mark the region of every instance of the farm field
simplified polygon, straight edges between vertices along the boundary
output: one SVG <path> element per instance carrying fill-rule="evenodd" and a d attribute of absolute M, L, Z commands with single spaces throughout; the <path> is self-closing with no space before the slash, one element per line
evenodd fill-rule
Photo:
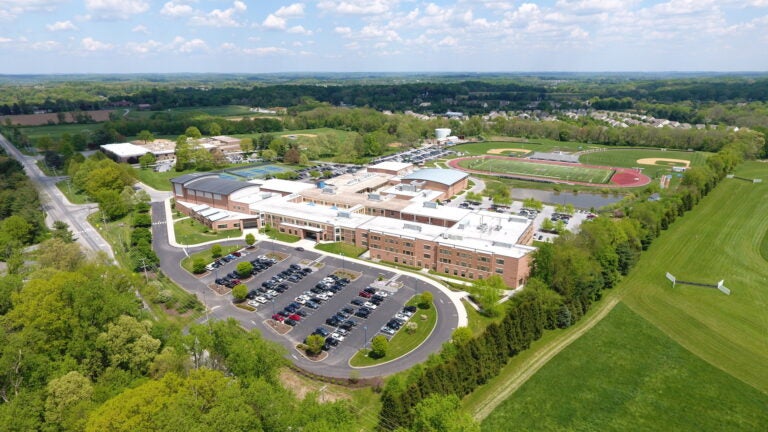
<path fill-rule="evenodd" d="M 249 107 L 238 105 L 233 105 L 229 106 L 192 107 L 174 108 L 169 110 L 157 111 L 141 111 L 134 109 L 131 110 L 127 116 L 128 119 L 145 119 L 159 113 L 170 113 L 171 115 L 175 113 L 184 113 L 195 112 L 212 116 L 224 117 L 243 116 L 261 116 L 262 114 L 253 113 L 249 111 Z"/>
<path fill-rule="evenodd" d="M 656 150 L 629 149 L 610 149 L 606 151 L 583 154 L 580 156 L 579 161 L 585 164 L 610 166 L 631 168 L 636 167 L 643 167 L 643 173 L 652 178 L 658 178 L 659 175 L 668 173 L 671 166 L 678 165 L 682 166 L 682 163 L 676 163 L 660 161 L 655 165 L 639 164 L 637 160 L 648 159 L 676 159 L 689 161 L 691 166 L 699 166 L 704 165 L 709 153 L 703 152 L 666 151 Z"/>
<path fill-rule="evenodd" d="M 520 138 L 502 137 L 492 137 L 490 141 L 462 144 L 449 148 L 457 152 L 462 152 L 471 155 L 483 155 L 495 149 L 500 149 L 504 148 L 543 152 L 559 151 L 572 152 L 594 148 L 603 148 L 604 146 L 593 144 L 589 144 L 574 142 L 565 142 L 543 139 L 537 139 L 525 140 Z"/>
<path fill-rule="evenodd" d="M 712 364 L 763 392 L 768 394 L 768 303 L 768 264 L 760 251 L 768 229 L 768 186 L 735 179 L 725 179 L 696 209 L 678 221 L 653 244 L 634 270 L 622 284 L 629 288 L 624 300 L 629 307 L 690 351 Z M 733 294 L 726 296 L 715 290 L 678 284 L 674 290 L 664 276 L 667 270 L 682 280 L 711 283 L 724 279 Z M 759 162 L 748 162 L 739 166 L 736 173 L 739 177 L 768 179 L 766 165 Z"/>
<path fill-rule="evenodd" d="M 623 304 L 619 304 L 595 327 L 560 353 L 484 420 L 481 426 L 482 431 L 508 431 L 513 424 L 516 430 L 596 430 L 605 431 L 644 430 L 652 431 L 665 430 L 719 430 L 760 431 L 768 421 L 768 396 L 753 388 L 693 355 Z"/>
<path fill-rule="evenodd" d="M 59 139 L 63 134 L 67 133 L 71 135 L 75 135 L 81 132 L 93 132 L 100 128 L 100 124 L 63 124 L 61 125 L 53 125 L 33 126 L 23 127 L 21 130 L 33 141 L 45 136 L 51 137 L 53 139 Z"/>
<path fill-rule="evenodd" d="M 462 160 L 458 162 L 459 166 L 469 169 L 528 176 L 534 176 L 559 180 L 603 184 L 607 183 L 615 172 L 613 170 L 578 166 L 569 166 L 521 161 L 499 158 L 483 158 L 481 159 L 472 159 Z"/>

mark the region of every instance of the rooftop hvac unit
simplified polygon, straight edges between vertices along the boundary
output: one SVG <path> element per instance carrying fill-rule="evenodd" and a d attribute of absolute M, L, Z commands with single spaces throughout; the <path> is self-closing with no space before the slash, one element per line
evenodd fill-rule
<path fill-rule="evenodd" d="M 502 242 L 497 241 L 493 241 L 492 244 L 494 246 L 508 248 L 512 248 L 514 244 Z"/>
<path fill-rule="evenodd" d="M 335 194 L 336 192 L 335 187 L 326 187 L 322 189 L 322 193 L 325 194 Z"/>
<path fill-rule="evenodd" d="M 404 224 L 403 229 L 416 231 L 421 232 L 422 228 L 421 226 L 412 224 Z"/>
<path fill-rule="evenodd" d="M 337 214 L 338 217 L 348 218 L 352 217 L 351 216 L 350 212 L 346 211 L 339 211 Z"/>
<path fill-rule="evenodd" d="M 425 201 L 424 203 L 423 201 L 423 207 L 428 208 L 434 208 L 432 209 L 438 208 L 438 206 L 436 202 Z"/>
<path fill-rule="evenodd" d="M 375 201 L 382 201 L 382 198 L 380 194 L 376 193 L 369 193 L 368 196 L 368 200 Z"/>

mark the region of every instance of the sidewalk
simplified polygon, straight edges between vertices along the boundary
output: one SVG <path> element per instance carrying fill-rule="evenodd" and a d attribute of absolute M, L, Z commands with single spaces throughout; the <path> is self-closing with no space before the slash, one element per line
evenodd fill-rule
<path fill-rule="evenodd" d="M 431 277 L 427 277 L 417 272 L 405 271 L 398 268 L 381 265 L 373 262 L 350 257 L 344 257 L 344 259 L 356 262 L 370 267 L 397 273 L 415 278 L 432 286 L 444 293 L 451 301 L 454 305 L 458 316 L 458 327 L 468 327 L 468 317 L 467 312 L 461 300 L 469 294 L 463 291 L 456 292 L 449 289 L 436 281 Z M 269 241 L 291 247 L 301 247 L 319 254 L 338 258 L 342 256 L 315 249 L 316 242 L 305 239 L 300 240 L 294 243 L 288 243 L 273 239 L 263 234 L 259 233 L 257 229 L 250 229 L 244 230 L 241 236 L 229 238 L 229 240 L 244 239 L 247 233 L 253 234 L 258 242 L 263 241 Z M 222 241 L 218 240 L 191 245 L 182 245 L 176 242 L 175 234 L 173 228 L 173 215 L 169 198 L 164 201 L 166 213 L 166 219 L 169 244 L 174 247 L 181 248 L 219 243 Z M 456 282 L 455 280 L 447 279 L 452 282 Z"/>

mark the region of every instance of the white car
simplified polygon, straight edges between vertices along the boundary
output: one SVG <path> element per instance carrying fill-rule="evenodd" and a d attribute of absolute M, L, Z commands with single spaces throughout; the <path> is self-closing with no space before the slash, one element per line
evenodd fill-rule
<path fill-rule="evenodd" d="M 341 342 L 341 340 L 342 342 L 345 338 L 346 337 L 338 332 L 335 332 L 331 334 L 331 336 L 332 338 L 337 340 Z"/>
<path fill-rule="evenodd" d="M 393 335 L 397 332 L 395 330 L 387 326 L 383 326 L 380 331 L 383 333 L 391 335 Z"/>
<path fill-rule="evenodd" d="M 264 304 L 268 302 L 268 301 L 265 297 L 261 296 L 257 296 L 254 300 L 258 302 L 259 303 Z"/>
<path fill-rule="evenodd" d="M 404 313 L 399 313 L 394 316 L 395 320 L 396 319 L 404 321 L 408 321 L 410 317 L 409 315 L 405 315 Z"/>
<path fill-rule="evenodd" d="M 389 296 L 389 293 L 385 291 L 381 290 L 376 292 L 376 295 L 378 295 L 385 298 Z"/>
<path fill-rule="evenodd" d="M 327 300 L 330 298 L 327 293 L 328 292 L 323 292 L 321 293 L 316 295 L 316 297 L 322 300 Z"/>
<path fill-rule="evenodd" d="M 308 299 L 307 297 L 302 295 L 303 296 L 296 297 L 294 300 L 298 303 L 302 305 L 306 304 L 306 303 Z"/>
<path fill-rule="evenodd" d="M 377 305 L 373 303 L 369 302 L 367 302 L 363 305 L 366 307 L 372 310 L 375 310 L 377 307 Z"/>
<path fill-rule="evenodd" d="M 255 308 L 259 306 L 261 304 L 254 299 L 255 300 L 250 300 L 246 303 L 250 306 Z"/>

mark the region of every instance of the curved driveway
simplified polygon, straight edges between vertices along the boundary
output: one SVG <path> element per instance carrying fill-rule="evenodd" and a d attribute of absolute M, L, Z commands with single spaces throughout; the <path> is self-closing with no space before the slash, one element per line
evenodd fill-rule
<path fill-rule="evenodd" d="M 446 293 L 422 279 L 394 269 L 370 266 L 360 261 L 322 254 L 312 251 L 296 251 L 293 246 L 269 241 L 260 241 L 256 246 L 258 255 L 274 251 L 288 254 L 289 258 L 247 283 L 253 287 L 289 265 L 304 260 L 321 260 L 325 265 L 324 269 L 314 272 L 296 286 L 291 285 L 289 289 L 274 306 L 279 309 L 290 301 L 294 294 L 312 286 L 301 283 L 319 279 L 339 268 L 358 271 L 364 274 L 346 289 L 335 296 L 286 335 L 279 335 L 262 322 L 272 314 L 271 305 L 264 305 L 260 311 L 250 312 L 233 306 L 230 295 L 218 295 L 207 287 L 206 282 L 213 280 L 213 275 L 197 278 L 180 267 L 180 262 L 185 256 L 185 250 L 170 245 L 165 203 L 155 201 L 152 205 L 153 233 L 153 246 L 161 261 L 160 267 L 165 274 L 175 282 L 197 296 L 207 307 L 208 313 L 202 320 L 236 318 L 245 329 L 258 329 L 265 338 L 279 343 L 287 349 L 287 355 L 294 364 L 314 374 L 347 379 L 352 371 L 357 370 L 360 377 L 365 378 L 389 375 L 406 369 L 427 359 L 429 355 L 438 351 L 461 321 L 457 308 Z M 367 368 L 354 368 L 348 365 L 349 358 L 362 347 L 365 339 L 370 340 L 389 318 L 402 307 L 403 302 L 415 294 L 427 290 L 433 293 L 438 315 L 436 327 L 430 336 L 420 347 L 406 355 L 387 363 Z M 328 358 L 320 362 L 309 361 L 293 348 L 318 325 L 343 305 L 348 305 L 348 299 L 358 290 L 380 277 L 395 278 L 404 285 L 366 320 L 362 320 L 341 345 L 330 351 Z M 223 245 L 245 245 L 241 239 L 217 242 Z M 189 254 L 211 247 L 204 245 L 186 249 Z M 363 325 L 367 326 L 367 332 L 363 331 Z"/>

